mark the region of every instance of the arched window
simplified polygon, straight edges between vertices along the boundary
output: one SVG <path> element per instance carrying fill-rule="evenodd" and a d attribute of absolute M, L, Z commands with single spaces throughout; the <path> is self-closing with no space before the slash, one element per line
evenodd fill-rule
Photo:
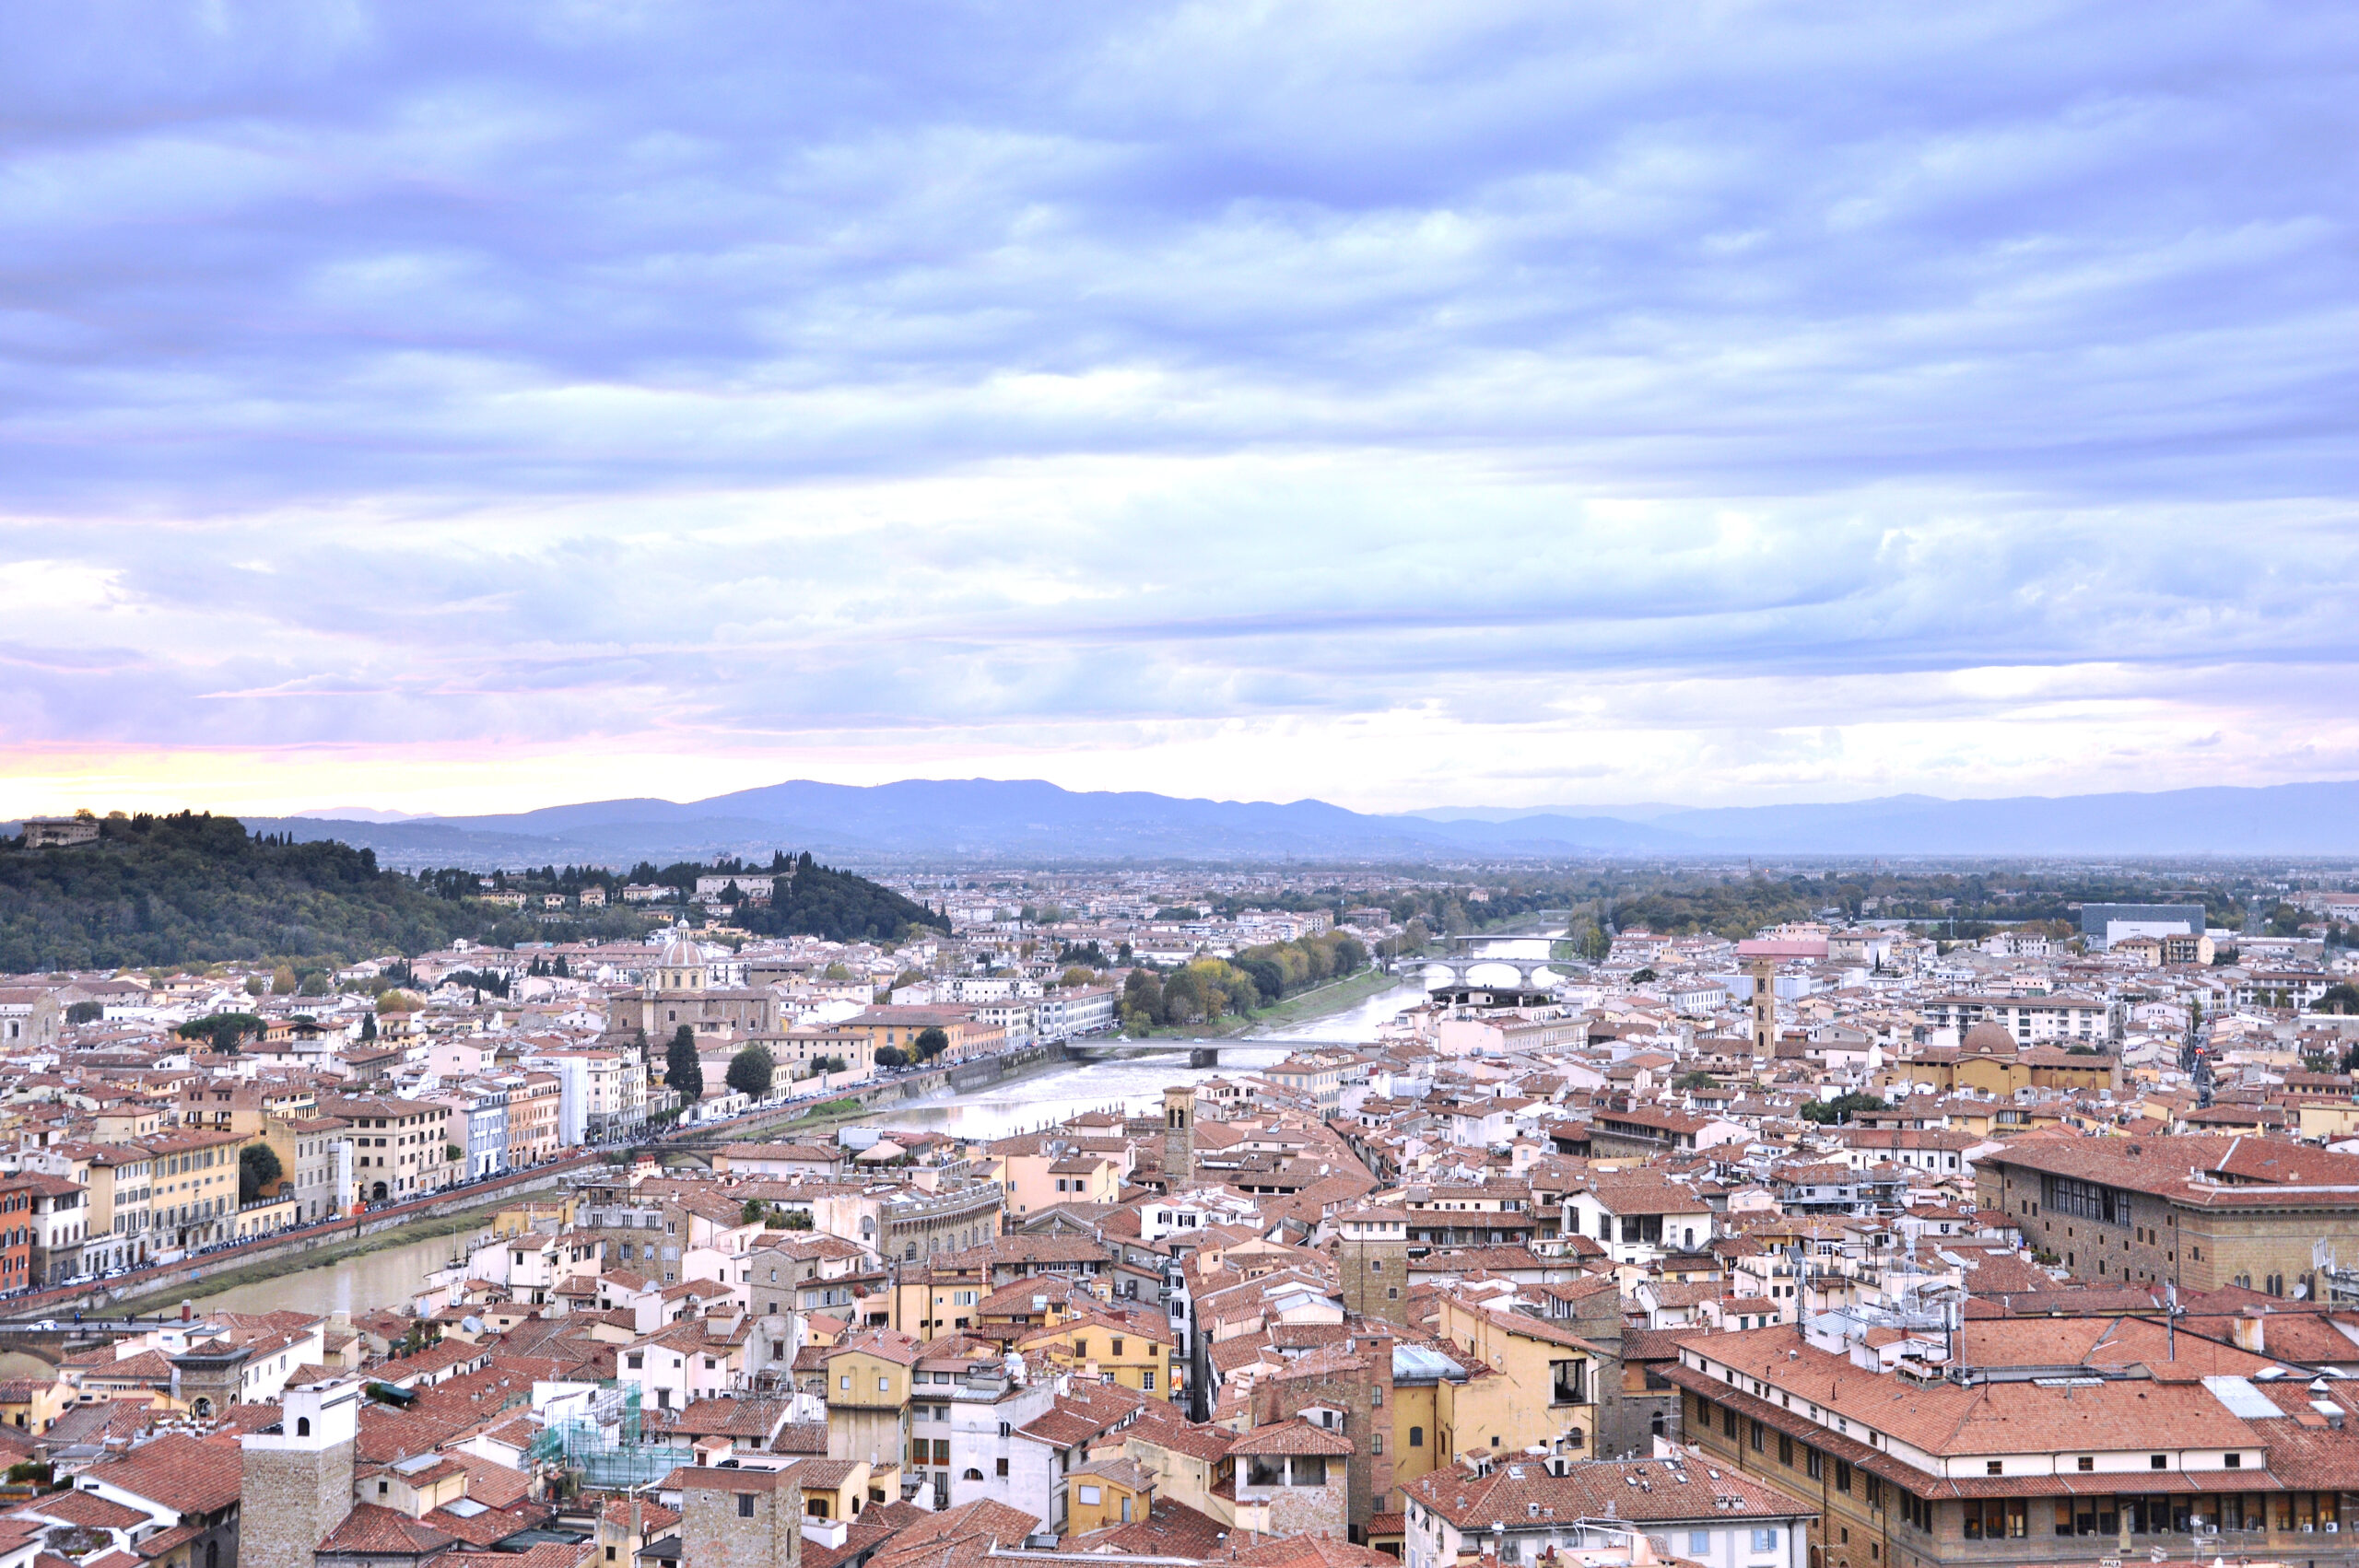
<path fill-rule="evenodd" d="M 979 1469 L 969 1468 L 964 1473 L 962 1480 L 972 1481 L 981 1481 L 984 1478 Z"/>
<path fill-rule="evenodd" d="M 207 1543 L 205 1557 L 205 1568 L 218 1568 L 218 1541 Z"/>
<path fill-rule="evenodd" d="M 311 1423 L 308 1417 L 298 1418 L 296 1435 L 300 1436 L 310 1436 L 311 1432 Z"/>
<path fill-rule="evenodd" d="M 1425 1443 L 1425 1433 L 1422 1426 L 1413 1425 L 1409 1430 L 1409 1445 L 1414 1448 L 1422 1447 Z"/>

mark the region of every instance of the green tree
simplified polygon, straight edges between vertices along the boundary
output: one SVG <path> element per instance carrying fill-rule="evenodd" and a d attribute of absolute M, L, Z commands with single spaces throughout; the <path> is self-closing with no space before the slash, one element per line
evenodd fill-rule
<path fill-rule="evenodd" d="M 178 1026 L 174 1033 L 183 1038 L 206 1041 L 217 1053 L 237 1055 L 241 1044 L 247 1036 L 260 1038 L 266 1027 L 263 1018 L 250 1013 L 218 1013 L 194 1020 Z"/>
<path fill-rule="evenodd" d="M 2341 1014 L 2359 1014 L 2359 988 L 2346 981 L 2340 982 L 2325 990 L 2312 1010 L 2318 1012 Z"/>
<path fill-rule="evenodd" d="M 678 1094 L 683 1106 L 693 1106 L 704 1093 L 701 1068 L 692 1028 L 683 1024 L 675 1032 L 667 1047 L 665 1084 Z"/>
<path fill-rule="evenodd" d="M 1675 1086 L 1684 1090 L 1708 1090 L 1718 1087 L 1718 1081 L 1708 1071 L 1696 1071 L 1684 1074 L 1676 1081 Z"/>
<path fill-rule="evenodd" d="M 252 1203 L 282 1178 L 283 1166 L 276 1152 L 268 1144 L 255 1143 L 241 1148 L 239 1158 L 240 1200 L 241 1205 Z"/>
<path fill-rule="evenodd" d="M 83 1000 L 69 1004 L 65 1011 L 65 1021 L 71 1024 L 80 1024 L 100 1021 L 103 1017 L 104 1004 L 95 1000 Z"/>
<path fill-rule="evenodd" d="M 909 1065 L 910 1059 L 906 1052 L 898 1047 L 887 1046 L 877 1048 L 874 1054 L 875 1062 L 880 1068 L 898 1069 Z"/>
<path fill-rule="evenodd" d="M 1850 1092 L 1832 1101 L 1815 1101 L 1804 1104 L 1801 1109 L 1802 1118 L 1819 1124 L 1847 1123 L 1860 1112 L 1885 1109 L 1887 1103 L 1874 1095 Z"/>
<path fill-rule="evenodd" d="M 726 1082 L 732 1090 L 757 1101 L 769 1097 L 775 1074 L 775 1060 L 769 1047 L 757 1042 L 745 1047 L 733 1057 L 726 1071 Z"/>
<path fill-rule="evenodd" d="M 379 1038 L 379 1034 L 376 1016 L 373 1012 L 363 1015 L 359 1037 L 362 1042 L 372 1042 Z"/>
<path fill-rule="evenodd" d="M 764 1223 L 768 1217 L 767 1210 L 760 1200 L 748 1198 L 741 1208 L 740 1223 L 749 1225 Z"/>
<path fill-rule="evenodd" d="M 1161 977 L 1151 968 L 1135 967 L 1126 976 L 1121 1005 L 1127 1026 L 1135 1018 L 1132 1032 L 1138 1033 L 1167 1021 L 1165 991 Z"/>
<path fill-rule="evenodd" d="M 949 1042 L 946 1033 L 938 1027 L 929 1026 L 920 1032 L 913 1043 L 913 1052 L 917 1061 L 930 1060 L 948 1049 Z"/>

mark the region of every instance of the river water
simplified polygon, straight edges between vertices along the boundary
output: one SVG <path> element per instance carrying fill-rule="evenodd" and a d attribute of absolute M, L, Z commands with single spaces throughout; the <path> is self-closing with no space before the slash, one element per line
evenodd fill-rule
<path fill-rule="evenodd" d="M 1372 1041 L 1379 1025 L 1426 998 L 1422 986 L 1403 983 L 1344 1010 L 1262 1036 L 1290 1044 L 1224 1047 L 1219 1067 L 1195 1070 L 1181 1056 L 1068 1066 L 1033 1074 L 979 1093 L 941 1094 L 884 1110 L 862 1126 L 940 1131 L 964 1138 L 994 1138 L 1042 1127 L 1087 1111 L 1106 1108 L 1134 1116 L 1158 1110 L 1164 1087 L 1273 1065 L 1298 1043 Z M 318 1313 L 405 1307 L 428 1273 L 448 1264 L 461 1237 L 442 1235 L 194 1298 L 201 1307 L 252 1312 L 292 1309 Z M 1547 938 L 1501 940 L 1484 944 L 1485 951 L 1507 956 L 1545 956 Z"/>

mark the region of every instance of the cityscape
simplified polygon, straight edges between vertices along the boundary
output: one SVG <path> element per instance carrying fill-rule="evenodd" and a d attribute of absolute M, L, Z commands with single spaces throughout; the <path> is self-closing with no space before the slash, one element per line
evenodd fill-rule
<path fill-rule="evenodd" d="M 11 15 L 0 131 L 0 1568 L 2359 1568 L 2359 544 L 2353 437 L 2359 11 L 2302 0 L 1974 0 L 1939 8 L 1708 0 L 1129 0 L 1118 5 L 104 1 Z"/>

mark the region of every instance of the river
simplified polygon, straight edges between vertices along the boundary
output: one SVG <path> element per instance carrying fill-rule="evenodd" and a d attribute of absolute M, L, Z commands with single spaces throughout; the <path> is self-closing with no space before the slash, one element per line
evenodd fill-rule
<path fill-rule="evenodd" d="M 1293 1048 L 1292 1045 L 1224 1047 L 1219 1067 L 1193 1070 L 1180 1058 L 1059 1067 L 975 1094 L 944 1094 L 886 1109 L 858 1125 L 942 1131 L 967 1138 L 993 1138 L 1044 1126 L 1086 1111 L 1109 1108 L 1134 1115 L 1158 1110 L 1164 1087 L 1273 1065 Z M 194 1298 L 201 1307 L 252 1312 L 293 1309 L 320 1313 L 405 1306 L 428 1274 L 449 1262 L 459 1237 L 441 1235 Z M 1261 1036 L 1292 1043 L 1372 1041 L 1378 1026 L 1426 998 L 1423 987 L 1404 983 L 1354 1005 Z M 1484 946 L 1505 956 L 1545 956 L 1547 938 L 1497 940 Z"/>

